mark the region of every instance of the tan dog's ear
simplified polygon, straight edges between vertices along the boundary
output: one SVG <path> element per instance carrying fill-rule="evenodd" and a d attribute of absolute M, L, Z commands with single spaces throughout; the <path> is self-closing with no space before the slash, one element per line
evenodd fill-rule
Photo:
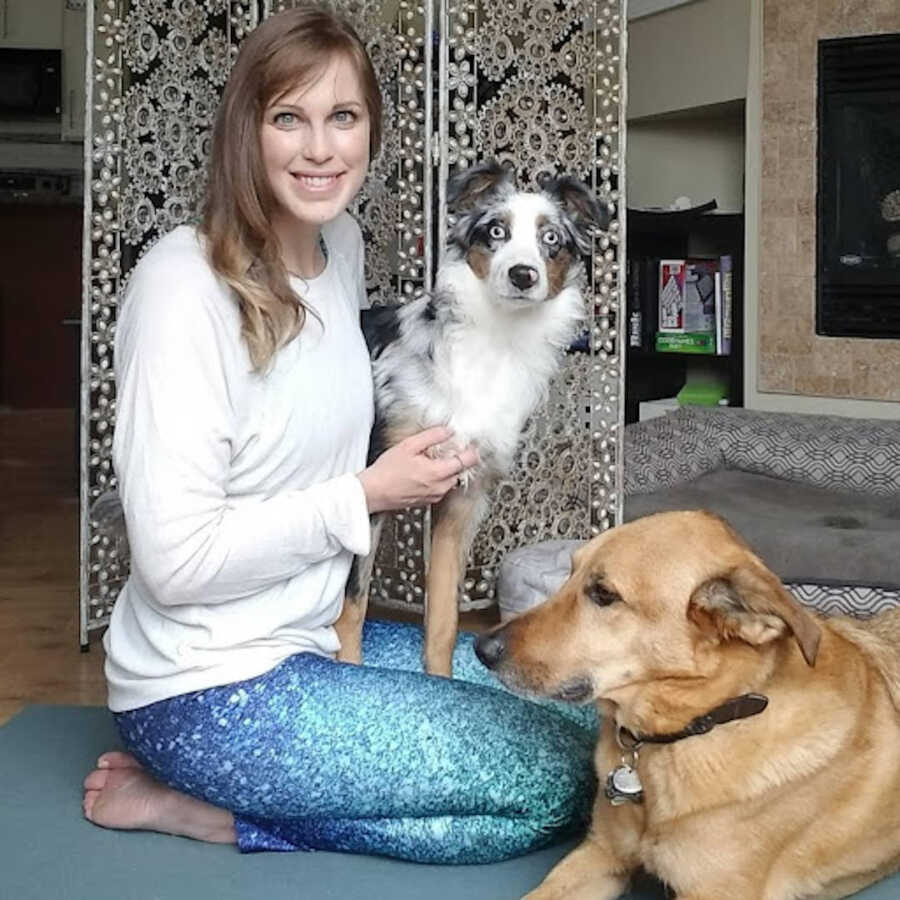
<path fill-rule="evenodd" d="M 817 623 L 786 590 L 776 576 L 763 566 L 750 564 L 736 568 L 721 576 L 706 581 L 695 590 L 689 602 L 688 616 L 700 629 L 723 640 L 736 638 L 753 645 L 762 645 L 790 633 L 794 636 L 808 665 L 814 666 L 822 631 Z"/>

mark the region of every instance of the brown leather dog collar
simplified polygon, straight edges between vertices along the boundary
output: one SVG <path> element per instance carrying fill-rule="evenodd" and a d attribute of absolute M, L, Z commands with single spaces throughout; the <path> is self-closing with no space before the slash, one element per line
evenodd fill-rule
<path fill-rule="evenodd" d="M 667 734 L 655 735 L 636 735 L 622 726 L 618 727 L 617 738 L 623 749 L 635 750 L 645 744 L 664 744 L 673 743 L 689 737 L 707 733 L 717 726 L 736 720 L 752 717 L 764 711 L 768 704 L 768 698 L 762 694 L 748 693 L 729 700 L 705 714 L 695 718 L 681 731 Z"/>

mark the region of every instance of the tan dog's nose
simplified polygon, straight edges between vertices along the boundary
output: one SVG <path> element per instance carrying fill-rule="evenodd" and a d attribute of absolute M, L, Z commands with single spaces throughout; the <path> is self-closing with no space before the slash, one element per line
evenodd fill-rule
<path fill-rule="evenodd" d="M 500 662 L 506 651 L 506 642 L 505 629 L 501 629 L 481 635 L 475 642 L 475 652 L 481 662 L 489 669 L 495 668 Z"/>

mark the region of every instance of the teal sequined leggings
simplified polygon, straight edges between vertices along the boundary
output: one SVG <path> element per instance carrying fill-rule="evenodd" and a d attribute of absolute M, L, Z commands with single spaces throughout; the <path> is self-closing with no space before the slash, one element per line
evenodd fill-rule
<path fill-rule="evenodd" d="M 595 787 L 592 766 L 595 724 L 593 710 L 530 702 L 506 693 L 474 657 L 472 635 L 461 634 L 454 656 L 454 680 L 424 675 L 421 668 L 422 629 L 393 623 L 367 622 L 363 636 L 365 667 L 346 665 L 309 653 L 297 654 L 258 678 L 179 696 L 115 716 L 123 743 L 153 775 L 170 786 L 233 812 L 240 850 L 329 850 L 382 855 L 429 863 L 486 863 L 526 853 L 571 832 L 586 823 Z"/>

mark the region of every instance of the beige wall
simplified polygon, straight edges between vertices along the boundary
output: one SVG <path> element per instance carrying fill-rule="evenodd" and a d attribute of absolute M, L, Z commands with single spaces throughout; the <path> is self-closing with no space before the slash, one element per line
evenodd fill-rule
<path fill-rule="evenodd" d="M 756 76 L 758 95 L 752 89 L 748 98 L 748 135 L 758 128 L 757 160 L 748 152 L 748 184 L 758 179 L 758 221 L 754 222 L 754 204 L 748 202 L 748 226 L 759 236 L 757 248 L 748 243 L 748 265 L 756 259 L 756 270 L 748 285 L 749 311 L 747 358 L 751 364 L 748 403 L 761 408 L 787 408 L 890 416 L 900 415 L 900 358 L 900 341 L 828 338 L 815 335 L 815 209 L 816 59 L 817 39 L 900 30 L 900 1 L 886 0 L 761 0 L 761 29 L 756 36 L 759 68 Z M 754 62 L 751 53 L 751 82 Z"/>
<path fill-rule="evenodd" d="M 692 3 L 628 23 L 628 118 L 633 119 L 737 100 L 745 97 L 750 0 L 698 0 Z"/>
<path fill-rule="evenodd" d="M 627 187 L 629 207 L 669 206 L 678 196 L 688 196 L 695 204 L 715 198 L 721 210 L 733 212 L 743 209 L 744 127 L 742 111 L 739 107 L 733 115 L 710 118 L 686 118 L 674 120 L 644 120 L 628 123 Z"/>
<path fill-rule="evenodd" d="M 737 211 L 743 208 L 744 141 L 742 104 L 746 93 L 746 67 L 750 0 L 693 0 L 693 2 L 629 22 L 627 108 L 628 125 L 627 172 L 628 203 L 634 207 L 669 206 L 677 197 L 686 196 L 696 203 L 715 198 L 721 210 Z"/>

